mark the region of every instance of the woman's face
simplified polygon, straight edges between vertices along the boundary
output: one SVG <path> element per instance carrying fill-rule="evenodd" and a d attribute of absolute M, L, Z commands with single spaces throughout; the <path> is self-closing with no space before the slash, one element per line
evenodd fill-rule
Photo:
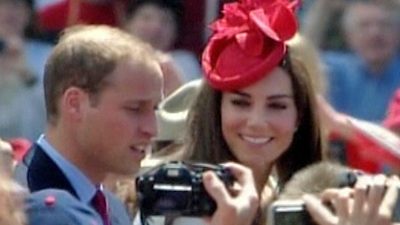
<path fill-rule="evenodd" d="M 260 168 L 264 169 L 272 164 L 289 146 L 296 130 L 297 120 L 297 110 L 295 105 L 291 81 L 288 73 L 281 68 L 277 68 L 261 80 L 249 86 L 242 89 L 230 92 L 223 92 L 222 96 L 221 109 L 222 132 L 226 142 L 239 162 L 252 168 Z"/>

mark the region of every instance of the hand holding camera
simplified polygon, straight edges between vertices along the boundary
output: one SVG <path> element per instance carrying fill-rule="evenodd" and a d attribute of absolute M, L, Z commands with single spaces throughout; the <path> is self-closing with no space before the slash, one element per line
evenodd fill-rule
<path fill-rule="evenodd" d="M 308 210 L 316 222 L 321 225 L 387 225 L 398 225 L 399 218 L 394 215 L 399 209 L 396 203 L 398 204 L 399 186 L 400 183 L 397 177 L 386 178 L 385 176 L 381 175 L 375 176 L 363 176 L 359 178 L 354 188 L 334 189 L 329 189 L 323 192 L 321 196 L 322 202 L 311 196 L 305 196 L 304 199 Z M 335 210 L 334 214 L 321 205 L 324 202 L 331 202 Z"/>
<path fill-rule="evenodd" d="M 279 196 L 279 199 L 271 204 L 268 210 L 268 225 L 289 225 L 293 224 L 300 225 L 383 225 L 399 225 L 400 217 L 400 198 L 398 197 L 400 188 L 400 180 L 396 177 L 389 178 L 384 175 L 374 175 L 366 174 L 338 164 L 326 161 L 311 165 L 299 171 L 287 182 Z"/>
<path fill-rule="evenodd" d="M 236 180 L 236 188 L 235 195 L 232 196 L 226 188 L 222 188 L 221 182 L 214 178 L 211 180 L 205 179 L 205 185 L 207 190 L 217 203 L 217 209 L 210 220 L 210 225 L 248 225 L 252 224 L 259 206 L 259 198 L 256 189 L 253 176 L 251 170 L 237 163 L 227 163 L 223 165 L 230 169 L 230 172 Z"/>
<path fill-rule="evenodd" d="M 250 224 L 254 216 L 258 206 L 258 199 L 253 180 L 250 170 L 244 167 L 234 163 L 229 163 L 222 165 L 216 165 L 196 163 L 174 162 L 169 162 L 153 168 L 139 176 L 136 181 L 136 187 L 141 216 L 142 223 L 146 224 L 146 217 L 154 215 L 166 215 L 200 217 L 210 217 L 210 224 L 231 224 L 246 225 Z M 234 182 L 237 189 L 233 195 L 229 190 Z"/>
<path fill-rule="evenodd" d="M 210 215 L 215 211 L 216 207 L 215 201 L 207 193 L 203 184 L 203 173 L 208 170 L 212 170 L 227 187 L 233 185 L 233 178 L 228 169 L 222 166 L 206 164 L 192 164 L 181 162 L 171 162 L 160 165 L 143 174 L 136 179 L 136 183 L 138 194 L 138 198 L 141 212 L 145 215 L 154 215 L 177 214 L 183 216 L 199 216 Z"/>

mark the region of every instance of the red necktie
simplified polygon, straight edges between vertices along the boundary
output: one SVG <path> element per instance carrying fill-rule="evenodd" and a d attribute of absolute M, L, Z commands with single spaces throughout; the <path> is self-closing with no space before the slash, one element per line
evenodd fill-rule
<path fill-rule="evenodd" d="M 107 203 L 104 193 L 99 189 L 98 188 L 92 200 L 92 205 L 102 218 L 104 225 L 111 225 L 110 219 L 109 219 Z"/>

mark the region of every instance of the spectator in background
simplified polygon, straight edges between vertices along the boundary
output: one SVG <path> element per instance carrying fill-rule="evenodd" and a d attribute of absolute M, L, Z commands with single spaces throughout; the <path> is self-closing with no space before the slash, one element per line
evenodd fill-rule
<path fill-rule="evenodd" d="M 184 6 L 182 0 L 134 0 L 128 9 L 127 18 L 125 27 L 127 31 L 137 36 L 150 43 L 154 48 L 159 50 L 164 53 L 168 53 L 168 57 L 172 57 L 172 61 L 181 75 L 184 83 L 186 82 L 200 77 L 202 73 L 197 59 L 193 53 L 182 49 L 173 49 L 181 33 L 184 13 Z"/>
<path fill-rule="evenodd" d="M 400 151 L 396 151 L 400 146 L 400 139 L 384 127 L 337 112 L 322 96 L 325 94 L 326 88 L 325 75 L 321 67 L 322 63 L 316 48 L 308 39 L 301 35 L 297 35 L 289 41 L 291 54 L 303 63 L 304 68 L 309 74 L 319 94 L 318 103 L 319 114 L 326 136 L 329 141 L 328 155 L 333 159 L 338 160 L 348 166 L 366 171 L 372 173 L 377 173 L 382 172 L 383 165 L 387 166 L 391 165 L 392 168 L 399 168 L 400 162 Z"/>
<path fill-rule="evenodd" d="M 50 53 L 52 46 L 48 44 L 28 36 L 24 34 L 29 29 L 35 30 L 35 21 L 31 20 L 35 18 L 33 9 L 32 2 L 28 0 L 0 0 L 0 49 L 4 52 L 3 50 L 7 50 L 11 47 L 13 47 L 13 56 L 10 63 L 19 65 L 17 69 L 22 73 L 25 82 L 29 85 L 41 85 L 45 62 Z"/>
<path fill-rule="evenodd" d="M 28 25 L 31 12 L 27 1 L 23 0 L 1 0 L 0 3 L 0 136 L 6 139 L 20 137 L 26 138 L 30 140 L 36 139 L 44 127 L 45 122 L 44 105 L 42 98 L 42 92 L 40 83 L 45 60 L 51 48 L 47 45 L 40 42 L 29 39 L 24 36 L 25 29 Z"/>
<path fill-rule="evenodd" d="M 36 86 L 32 86 L 31 79 L 34 79 L 33 75 L 29 71 L 26 66 L 23 56 L 22 49 L 22 43 L 16 38 L 12 38 L 8 39 L 3 39 L 6 43 L 4 48 L 0 53 L 0 136 L 7 139 L 21 137 L 31 140 L 36 139 L 44 127 L 45 123 L 44 103 L 43 103 L 41 90 Z M 0 12 L 2 6 L 0 2 Z"/>
<path fill-rule="evenodd" d="M 342 8 L 337 6 L 344 6 L 342 26 L 350 52 L 327 51 L 322 55 L 326 66 L 326 71 L 328 76 L 329 98 L 334 107 L 339 111 L 361 119 L 378 122 L 384 118 L 389 99 L 400 84 L 400 55 L 398 55 L 400 34 L 399 6 L 389 0 L 380 1 L 368 0 L 343 1 L 339 5 L 337 1 L 321 0 L 316 0 L 310 9 L 303 28 L 304 34 L 314 40 L 320 40 L 321 33 L 327 29 L 324 18 L 332 14 L 332 10 Z"/>
<path fill-rule="evenodd" d="M 123 22 L 125 16 L 124 11 L 128 0 L 114 0 L 110 1 L 106 0 L 62 0 L 58 1 L 55 1 L 51 3 L 46 3 L 45 5 L 38 9 L 38 22 L 40 31 L 45 35 L 48 40 L 55 41 L 62 30 L 69 26 L 80 24 L 101 24 L 113 26 L 120 26 Z"/>

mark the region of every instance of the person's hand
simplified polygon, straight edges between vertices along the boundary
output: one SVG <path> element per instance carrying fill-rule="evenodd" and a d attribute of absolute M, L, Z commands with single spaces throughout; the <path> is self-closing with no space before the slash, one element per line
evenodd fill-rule
<path fill-rule="evenodd" d="M 221 180 L 217 177 L 215 173 L 208 171 L 203 174 L 204 185 L 207 191 L 217 204 L 217 210 L 207 222 L 211 225 L 247 225 L 251 224 L 255 217 L 259 205 L 259 201 L 252 174 L 250 169 L 235 163 L 227 163 L 223 165 L 228 167 L 230 171 L 236 179 L 237 185 L 235 193 L 231 193 L 225 186 Z"/>
<path fill-rule="evenodd" d="M 392 222 L 393 211 L 397 200 L 399 184 L 399 179 L 396 177 L 387 178 L 383 175 L 379 175 L 375 176 L 363 176 L 359 178 L 354 188 L 330 189 L 323 192 L 321 196 L 322 201 L 314 196 L 307 195 L 303 198 L 306 204 L 307 209 L 317 224 L 324 225 L 399 225 L 400 223 L 396 223 Z M 333 206 L 335 213 L 333 213 L 321 202 L 329 202 Z"/>

